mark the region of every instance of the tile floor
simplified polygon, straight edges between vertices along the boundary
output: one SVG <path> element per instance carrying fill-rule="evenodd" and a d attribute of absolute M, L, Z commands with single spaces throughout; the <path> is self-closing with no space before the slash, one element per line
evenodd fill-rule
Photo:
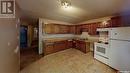
<path fill-rule="evenodd" d="M 59 52 L 49 55 L 48 55 L 33 63 L 27 67 L 20 71 L 22 72 L 19 73 L 116 73 L 116 71 L 108 66 L 94 59 L 93 56 L 92 52 L 85 54 L 75 49 L 69 49 Z"/>

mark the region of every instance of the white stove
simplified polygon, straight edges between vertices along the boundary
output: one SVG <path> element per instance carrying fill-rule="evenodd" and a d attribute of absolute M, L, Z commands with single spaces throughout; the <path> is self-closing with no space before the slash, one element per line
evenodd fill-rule
<path fill-rule="evenodd" d="M 94 58 L 106 64 L 108 64 L 108 59 L 110 58 L 108 58 L 109 44 L 101 43 L 96 42 L 94 43 L 95 45 L 94 54 Z"/>
<path fill-rule="evenodd" d="M 109 46 L 110 48 L 108 41 L 109 34 L 109 30 L 107 29 L 106 31 L 106 27 L 103 31 L 103 29 L 98 30 L 100 29 L 96 30 L 99 31 L 99 42 L 95 42 L 94 45 L 95 46 L 94 49 L 94 58 L 108 65 L 109 59 L 108 55 L 109 57 Z"/>

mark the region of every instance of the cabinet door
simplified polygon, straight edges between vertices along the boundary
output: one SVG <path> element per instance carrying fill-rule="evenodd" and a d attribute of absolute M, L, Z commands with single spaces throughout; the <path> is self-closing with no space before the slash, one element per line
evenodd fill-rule
<path fill-rule="evenodd" d="M 115 17 L 111 18 L 111 27 L 120 27 L 122 23 L 121 21 L 122 21 L 120 16 Z"/>
<path fill-rule="evenodd" d="M 60 29 L 60 33 L 62 34 L 66 34 L 69 33 L 69 29 L 67 25 L 59 25 Z"/>
<path fill-rule="evenodd" d="M 90 42 L 86 42 L 86 53 L 89 52 L 90 52 Z"/>
<path fill-rule="evenodd" d="M 80 47 L 80 51 L 84 52 L 85 54 L 86 52 L 86 43 L 82 41 L 79 42 Z"/>
<path fill-rule="evenodd" d="M 81 34 L 82 33 L 81 29 L 82 29 L 81 25 L 77 25 L 76 28 L 76 34 Z"/>
<path fill-rule="evenodd" d="M 75 26 L 68 26 L 69 30 L 70 35 L 71 34 L 75 34 L 75 28 L 76 30 Z"/>
<path fill-rule="evenodd" d="M 85 53 L 86 53 L 90 51 L 90 44 L 91 43 L 87 42 L 76 40 L 75 47 L 77 49 Z"/>
<path fill-rule="evenodd" d="M 67 41 L 67 49 L 72 48 L 73 48 L 73 41 Z"/>
<path fill-rule="evenodd" d="M 53 31 L 53 34 L 57 34 L 60 33 L 60 26 L 56 24 L 54 24 L 52 29 L 53 29 L 52 33 Z"/>
<path fill-rule="evenodd" d="M 97 33 L 97 31 L 96 31 L 98 27 L 98 24 L 96 23 L 91 23 L 93 24 L 88 24 L 88 31 L 90 35 L 96 35 Z"/>
<path fill-rule="evenodd" d="M 61 51 L 66 49 L 67 48 L 66 45 L 66 41 L 58 41 L 60 42 L 55 42 L 54 46 L 55 52 Z"/>
<path fill-rule="evenodd" d="M 81 50 L 80 41 L 76 40 L 75 47 L 76 49 Z"/>
<path fill-rule="evenodd" d="M 52 34 L 53 32 L 53 28 L 52 30 L 53 26 L 52 24 L 45 24 L 43 29 L 46 34 Z"/>
<path fill-rule="evenodd" d="M 87 24 L 83 24 L 85 25 L 82 25 L 82 32 L 88 32 L 88 28 L 89 29 Z"/>
<path fill-rule="evenodd" d="M 96 22 L 95 24 L 92 24 L 92 35 L 96 35 L 96 34 L 97 30 L 96 32 L 97 26 Z"/>

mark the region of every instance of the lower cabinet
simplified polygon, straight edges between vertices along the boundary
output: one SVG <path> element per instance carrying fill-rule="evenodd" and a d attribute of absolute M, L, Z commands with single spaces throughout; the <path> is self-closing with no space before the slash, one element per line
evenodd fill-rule
<path fill-rule="evenodd" d="M 54 48 L 55 52 L 61 51 L 67 49 L 67 45 L 66 47 L 67 43 L 67 41 L 58 41 L 60 42 L 55 42 L 54 44 Z"/>
<path fill-rule="evenodd" d="M 67 43 L 66 47 L 69 49 L 70 48 L 74 48 L 73 45 L 73 41 L 72 40 L 68 40 Z"/>
<path fill-rule="evenodd" d="M 43 52 L 44 50 L 44 55 L 52 54 L 53 53 L 67 49 L 68 49 L 67 44 L 68 46 L 67 42 L 68 44 L 67 40 L 63 41 L 60 41 L 54 42 L 50 44 L 45 43 L 45 46 Z"/>
<path fill-rule="evenodd" d="M 77 49 L 85 53 L 89 52 L 90 50 L 90 43 L 88 42 L 77 40 L 66 40 L 62 41 L 59 41 L 51 43 L 45 43 L 44 54 L 45 55 L 51 54 L 57 52 L 61 51 L 66 49 L 73 48 Z"/>
<path fill-rule="evenodd" d="M 90 43 L 88 42 L 77 40 L 75 40 L 75 48 L 85 53 L 89 52 L 90 50 Z"/>
<path fill-rule="evenodd" d="M 44 55 L 47 55 L 55 52 L 54 49 L 54 44 L 47 44 L 49 45 L 45 45 L 45 47 L 43 51 L 44 51 Z"/>

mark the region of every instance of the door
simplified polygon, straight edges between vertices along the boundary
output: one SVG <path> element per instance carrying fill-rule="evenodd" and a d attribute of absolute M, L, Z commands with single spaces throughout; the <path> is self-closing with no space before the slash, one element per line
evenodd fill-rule
<path fill-rule="evenodd" d="M 109 55 L 109 59 L 110 63 L 109 61 L 111 67 L 112 67 L 118 70 L 125 71 L 130 71 L 130 42 L 126 41 L 111 40 L 110 39 L 110 44 Z"/>

